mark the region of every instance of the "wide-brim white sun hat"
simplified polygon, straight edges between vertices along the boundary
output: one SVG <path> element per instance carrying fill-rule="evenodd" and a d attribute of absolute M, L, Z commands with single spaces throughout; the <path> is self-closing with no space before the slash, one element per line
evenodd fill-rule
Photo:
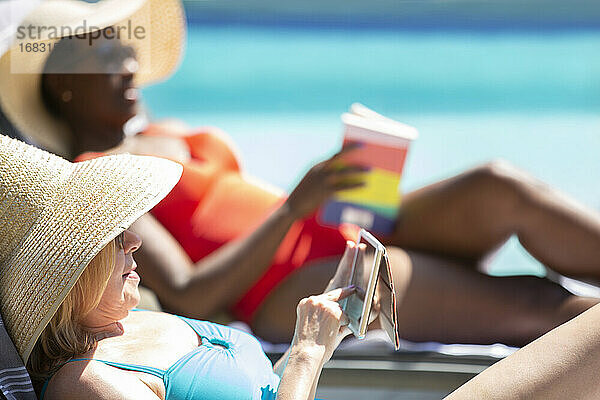
<path fill-rule="evenodd" d="M 25 364 L 38 338 L 86 267 L 96 254 L 137 219 L 148 211 L 170 192 L 181 176 L 182 168 L 179 164 L 163 159 L 146 156 L 120 155 L 103 157 L 78 163 L 74 163 L 14 139 L 0 135 L 0 309 L 6 328 Z"/>
<path fill-rule="evenodd" d="M 118 39 L 125 44 L 134 48 L 139 65 L 139 69 L 135 76 L 135 83 L 140 86 L 164 80 L 175 71 L 182 57 L 186 33 L 185 15 L 180 0 L 102 0 L 92 3 L 81 0 L 44 0 L 17 28 L 16 41 L 0 60 L 0 108 L 8 119 L 23 135 L 34 143 L 56 154 L 67 157 L 71 139 L 66 125 L 47 110 L 42 100 L 41 85 L 41 75 L 53 45 L 70 32 L 77 34 L 98 32 L 106 27 L 124 27 Z M 138 27 L 143 30 L 143 35 L 136 35 L 134 30 Z"/>

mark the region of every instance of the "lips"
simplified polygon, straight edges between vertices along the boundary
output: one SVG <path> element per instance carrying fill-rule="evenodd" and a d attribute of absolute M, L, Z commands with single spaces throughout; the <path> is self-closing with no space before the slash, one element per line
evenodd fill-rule
<path fill-rule="evenodd" d="M 139 281 L 140 279 L 139 275 L 134 271 L 132 270 L 131 272 L 126 275 L 126 279 L 129 279 Z"/>
<path fill-rule="evenodd" d="M 135 270 L 137 267 L 138 266 L 134 263 L 129 271 L 123 274 L 122 277 L 128 279 L 138 279 L 139 281 L 139 276 L 135 271 Z"/>
<path fill-rule="evenodd" d="M 126 89 L 125 88 L 123 95 L 124 99 L 128 101 L 133 101 L 131 102 L 137 101 L 138 97 L 138 89 L 133 87 L 131 87 Z"/>

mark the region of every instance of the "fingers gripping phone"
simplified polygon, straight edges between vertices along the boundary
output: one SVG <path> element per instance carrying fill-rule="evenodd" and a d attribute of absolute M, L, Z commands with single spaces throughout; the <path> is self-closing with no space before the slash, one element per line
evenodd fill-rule
<path fill-rule="evenodd" d="M 399 349 L 399 341 L 396 308 L 396 298 L 389 261 L 385 247 L 372 235 L 368 231 L 361 229 L 357 242 L 357 250 L 354 255 L 351 271 L 349 285 L 356 285 L 356 293 L 341 301 L 341 307 L 349 321 L 348 327 L 357 338 L 364 339 L 372 311 L 378 300 L 379 308 L 379 316 L 382 329 L 384 329 L 397 350 Z M 361 243 L 365 245 L 364 251 L 359 250 Z"/>

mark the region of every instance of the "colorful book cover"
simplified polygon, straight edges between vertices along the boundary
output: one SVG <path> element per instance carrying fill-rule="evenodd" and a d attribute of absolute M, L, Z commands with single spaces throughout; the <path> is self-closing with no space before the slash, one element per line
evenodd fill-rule
<path fill-rule="evenodd" d="M 410 143 L 419 136 L 416 129 L 383 116 L 359 104 L 353 104 L 349 113 L 341 115 L 344 126 L 344 146 L 358 141 L 361 146 L 343 157 L 343 163 L 364 166 L 370 168 L 366 175 L 366 185 L 360 188 L 339 192 L 320 209 L 320 222 L 326 225 L 337 226 L 342 223 L 351 223 L 373 232 L 384 235 L 392 234 L 401 200 L 400 184 L 403 169 Z"/>

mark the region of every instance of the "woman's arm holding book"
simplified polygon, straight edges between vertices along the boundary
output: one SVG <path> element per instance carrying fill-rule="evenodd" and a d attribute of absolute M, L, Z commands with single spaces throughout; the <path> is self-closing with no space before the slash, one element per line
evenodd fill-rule
<path fill-rule="evenodd" d="M 156 292 L 162 304 L 171 311 L 201 319 L 229 308 L 264 272 L 269 265 L 277 249 L 294 221 L 312 212 L 334 192 L 364 185 L 361 179 L 364 168 L 351 166 L 338 168 L 336 161 L 346 149 L 331 158 L 314 166 L 304 177 L 281 207 L 273 212 L 257 229 L 245 237 L 225 245 L 207 257 L 194 264 L 179 244 L 161 224 L 150 215 L 144 215 L 132 227 L 142 237 L 144 244 L 136 254 L 143 283 Z"/>

